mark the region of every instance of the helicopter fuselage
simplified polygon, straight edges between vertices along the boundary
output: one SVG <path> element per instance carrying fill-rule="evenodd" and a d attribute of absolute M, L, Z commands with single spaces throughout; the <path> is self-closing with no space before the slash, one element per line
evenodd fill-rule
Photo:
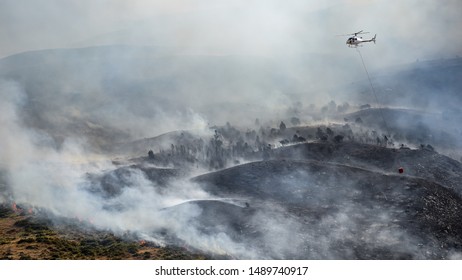
<path fill-rule="evenodd" d="M 374 37 L 368 40 L 366 40 L 361 37 L 357 36 L 353 36 L 349 38 L 348 39 L 346 42 L 347 45 L 351 47 L 356 47 L 360 45 L 361 43 L 370 42 L 374 42 L 375 44 L 376 38 L 376 34 Z"/>

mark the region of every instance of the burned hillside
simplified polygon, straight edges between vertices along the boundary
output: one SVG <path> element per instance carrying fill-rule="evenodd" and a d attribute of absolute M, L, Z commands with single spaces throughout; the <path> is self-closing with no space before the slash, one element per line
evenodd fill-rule
<path fill-rule="evenodd" d="M 155 226 L 143 229 L 143 235 L 151 236 L 152 242 L 172 246 L 185 243 L 193 250 L 205 251 L 216 257 L 241 258 L 376 259 L 440 259 L 457 258 L 462 246 L 460 220 L 462 164 L 437 152 L 434 147 L 427 145 L 411 148 L 386 141 L 375 141 L 378 134 L 356 124 L 334 124 L 327 125 L 272 128 L 241 131 L 229 124 L 222 127 L 211 127 L 209 135 L 183 131 L 137 142 L 136 149 L 150 149 L 150 153 L 118 163 L 115 170 L 88 177 L 91 182 L 85 190 L 102 197 L 101 210 L 116 216 L 123 216 L 139 206 L 124 202 L 127 194 L 143 188 L 156 194 L 150 211 L 157 211 Z M 201 193 L 178 199 L 176 192 L 184 189 L 178 184 L 192 184 Z M 179 225 L 168 225 L 171 218 L 193 227 L 186 231 Z M 151 152 L 160 144 L 171 146 L 168 151 Z M 298 136 L 283 142 L 291 134 Z M 140 187 L 138 179 L 148 185 Z M 215 244 L 211 250 L 210 241 Z M 221 161 L 223 165 L 213 164 Z"/>
<path fill-rule="evenodd" d="M 461 203 L 462 181 L 460 114 L 455 107 L 460 100 L 460 84 L 456 78 L 460 70 L 460 59 L 443 60 L 434 65 L 430 63 L 406 70 L 402 80 L 396 78 L 400 71 L 374 75 L 370 83 L 377 88 L 377 100 L 371 100 L 371 90 L 361 82 L 318 89 L 305 79 L 315 79 L 310 62 L 336 66 L 336 58 L 314 55 L 296 59 L 287 55 L 269 59 L 261 56 L 179 54 L 156 47 L 102 46 L 89 48 L 39 51 L 14 55 L 0 60 L 0 116 L 2 121 L 0 143 L 0 231 L 0 256 L 7 259 L 29 258 L 100 259 L 193 259 L 197 258 L 236 259 L 460 259 L 462 255 Z M 429 94 L 435 94 L 431 102 L 423 102 Z"/>
<path fill-rule="evenodd" d="M 199 176 L 195 180 L 206 183 L 208 190 L 215 194 L 247 201 L 249 207 L 255 211 L 258 218 L 241 220 L 241 227 L 257 229 L 256 244 L 255 250 L 261 247 L 270 250 L 276 250 L 269 244 L 258 244 L 272 234 L 277 244 L 282 246 L 295 255 L 282 255 L 283 258 L 386 259 L 404 258 L 409 259 L 434 259 L 449 258 L 460 250 L 462 242 L 460 238 L 461 229 L 459 225 L 461 200 L 459 194 L 445 187 L 427 180 L 413 177 L 379 173 L 340 164 L 334 164 L 315 161 L 272 160 L 261 162 L 255 162 L 210 174 Z M 260 221 L 267 223 L 292 224 L 286 232 L 272 232 L 272 226 L 263 226 Z M 281 233 L 297 237 L 298 243 L 294 244 L 292 239 L 277 239 L 274 236 Z"/>
<path fill-rule="evenodd" d="M 18 203 L 22 210 L 31 206 L 33 216 L 42 217 L 42 221 L 55 221 L 46 227 L 63 227 L 63 218 L 72 230 L 74 221 L 84 219 L 90 236 L 108 231 L 115 235 L 103 242 L 126 244 L 119 255 L 109 255 L 98 251 L 92 256 L 122 258 L 155 258 L 160 255 L 151 255 L 155 247 L 182 252 L 182 256 L 216 258 L 262 259 L 457 259 L 462 249 L 462 229 L 460 225 L 462 201 L 462 166 L 460 162 L 437 152 L 442 146 L 419 143 L 421 139 L 408 138 L 405 144 L 399 142 L 400 138 L 378 129 L 370 118 L 361 115 L 362 122 L 348 120 L 311 124 L 302 118 L 292 122 L 285 120 L 273 122 L 274 126 L 259 123 L 246 129 L 227 124 L 199 131 L 177 131 L 120 145 L 121 154 L 104 168 L 98 168 L 76 179 L 77 189 L 73 196 L 91 198 L 84 201 L 89 211 L 78 208 L 56 208 L 51 210 L 44 206 Z M 86 243 L 68 243 L 69 252 L 58 257 L 71 258 L 88 258 L 82 250 Z M 11 205 L 15 193 L 8 185 L 8 177 L 4 175 L 3 200 Z M 349 119 L 366 110 L 368 115 L 379 111 L 368 108 L 349 114 Z M 47 253 L 22 254 L 34 258 L 51 258 Z M 42 243 L 30 240 L 32 245 L 23 250 L 34 250 Z M 153 247 L 140 247 L 140 241 L 150 243 Z M 111 240 L 123 236 L 124 240 Z M 70 215 L 75 220 L 66 220 Z"/>

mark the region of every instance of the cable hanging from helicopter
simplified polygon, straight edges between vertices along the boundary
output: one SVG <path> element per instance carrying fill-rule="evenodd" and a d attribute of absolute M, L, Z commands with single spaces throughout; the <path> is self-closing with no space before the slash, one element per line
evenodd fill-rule
<path fill-rule="evenodd" d="M 370 32 L 365 32 L 362 30 L 351 34 L 339 35 L 340 36 L 352 36 L 347 39 L 346 44 L 352 48 L 356 48 L 367 76 L 371 89 L 371 91 L 375 99 L 377 106 L 379 103 L 378 98 L 374 87 L 362 55 L 359 49 L 360 44 L 368 42 L 372 42 L 376 43 L 376 39 L 377 33 L 370 39 L 364 39 L 358 35 L 362 34 L 366 34 Z M 390 131 L 382 111 L 379 107 L 379 111 L 385 127 L 388 136 L 391 137 Z M 401 166 L 397 169 L 400 174 L 404 173 L 404 168 Z M 401 164 L 398 159 L 398 164 L 401 165 Z"/>

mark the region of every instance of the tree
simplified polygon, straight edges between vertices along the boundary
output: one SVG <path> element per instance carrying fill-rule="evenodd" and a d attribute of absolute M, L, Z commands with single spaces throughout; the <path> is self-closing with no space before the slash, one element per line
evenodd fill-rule
<path fill-rule="evenodd" d="M 345 102 L 341 105 L 338 105 L 337 107 L 337 111 L 340 113 L 344 113 L 348 111 L 350 107 L 349 103 Z"/>
<path fill-rule="evenodd" d="M 326 132 L 329 136 L 333 136 L 334 134 L 334 132 L 328 127 L 326 128 Z"/>
<path fill-rule="evenodd" d="M 306 140 L 307 139 L 303 137 L 296 134 L 295 134 L 292 139 L 293 142 L 297 143 L 301 142 L 305 142 Z"/>
<path fill-rule="evenodd" d="M 325 135 L 321 128 L 319 126 L 317 129 L 316 136 L 319 140 L 320 139 Z"/>
<path fill-rule="evenodd" d="M 334 138 L 334 142 L 339 143 L 341 143 L 343 141 L 344 137 L 343 135 L 336 135 Z"/>
<path fill-rule="evenodd" d="M 257 117 L 255 120 L 255 126 L 260 126 L 260 121 Z"/>
<path fill-rule="evenodd" d="M 221 136 L 217 130 L 215 130 L 215 133 L 211 140 L 212 152 L 210 164 L 211 169 L 212 168 L 222 168 L 224 165 L 224 152 L 222 147 L 223 143 L 221 139 L 220 140 Z"/>
<path fill-rule="evenodd" d="M 286 126 L 284 122 L 282 120 L 279 127 L 280 129 L 280 131 L 284 131 L 286 128 Z"/>
<path fill-rule="evenodd" d="M 154 154 L 152 150 L 149 150 L 148 153 L 148 158 L 150 159 L 154 159 Z"/>

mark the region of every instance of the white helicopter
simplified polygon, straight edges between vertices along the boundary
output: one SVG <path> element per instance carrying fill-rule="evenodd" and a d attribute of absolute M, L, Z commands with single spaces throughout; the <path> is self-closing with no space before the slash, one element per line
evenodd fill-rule
<path fill-rule="evenodd" d="M 360 31 L 350 34 L 342 35 L 345 36 L 352 36 L 347 39 L 346 44 L 350 47 L 358 47 L 361 43 L 372 42 L 375 44 L 376 40 L 376 33 L 373 38 L 369 39 L 362 39 L 364 38 L 357 36 L 360 34 L 366 34 L 370 32 L 365 32 L 362 30 Z"/>

